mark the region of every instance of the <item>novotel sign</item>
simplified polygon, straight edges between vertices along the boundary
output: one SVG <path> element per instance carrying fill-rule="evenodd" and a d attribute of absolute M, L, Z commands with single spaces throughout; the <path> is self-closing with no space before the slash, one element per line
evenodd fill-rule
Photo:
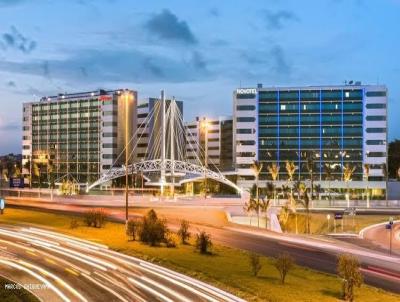
<path fill-rule="evenodd" d="M 236 94 L 256 94 L 257 92 L 258 91 L 254 88 L 238 88 L 240 89 L 236 89 Z"/>

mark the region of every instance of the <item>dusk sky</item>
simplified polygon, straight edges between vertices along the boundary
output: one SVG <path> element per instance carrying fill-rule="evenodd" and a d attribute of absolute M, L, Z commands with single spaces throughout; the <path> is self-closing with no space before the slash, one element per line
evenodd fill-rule
<path fill-rule="evenodd" d="M 0 0 L 0 153 L 21 153 L 22 103 L 63 92 L 76 92 L 102 88 L 110 89 L 127 88 L 138 90 L 140 100 L 150 96 L 158 96 L 160 89 L 165 89 L 168 95 L 184 101 L 184 118 L 188 121 L 198 115 L 232 115 L 232 91 L 238 87 L 254 87 L 258 83 L 269 86 L 341 84 L 346 80 L 360 81 L 364 84 L 386 84 L 389 90 L 389 140 L 400 138 L 400 84 L 400 0 L 307 0 L 299 1 L 233 0 L 173 1 L 72 0 Z"/>

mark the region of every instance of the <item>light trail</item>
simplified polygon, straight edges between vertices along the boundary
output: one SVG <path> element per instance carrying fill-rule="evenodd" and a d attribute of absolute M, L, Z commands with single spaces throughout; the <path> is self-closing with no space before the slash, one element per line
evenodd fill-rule
<path fill-rule="evenodd" d="M 16 256 L 30 255 L 34 262 L 40 261 L 45 265 L 49 262 L 49 270 L 45 269 L 39 265 L 32 264 L 22 259 L 18 262 L 37 272 L 54 280 L 82 302 L 90 301 L 89 297 L 85 298 L 81 293 L 74 289 L 73 285 L 79 284 L 78 280 L 83 278 L 92 284 L 96 288 L 109 294 L 124 302 L 133 300 L 143 302 L 150 301 L 141 297 L 136 291 L 139 289 L 145 292 L 145 296 L 149 295 L 165 302 L 172 302 L 176 301 L 187 302 L 202 300 L 213 302 L 227 301 L 232 302 L 245 301 L 232 295 L 200 281 L 133 257 L 110 250 L 107 246 L 81 239 L 77 240 L 70 236 L 36 228 L 6 228 L 0 227 L 0 236 L 21 240 L 22 244 L 0 239 L 1 242 L 24 252 Z M 68 283 L 49 271 L 53 267 L 59 267 L 69 276 L 69 280 L 76 283 Z M 81 267 L 75 263 L 82 263 L 85 267 Z M 24 246 L 25 241 L 31 246 Z M 198 298 L 191 299 L 191 295 Z M 98 275 L 97 279 L 94 275 Z"/>
<path fill-rule="evenodd" d="M 128 277 L 129 282 L 130 281 L 137 286 L 149 292 L 155 296 L 159 297 L 162 300 L 166 302 L 174 302 L 174 301 L 157 291 L 150 287 L 130 277 Z"/>
<path fill-rule="evenodd" d="M 3 264 L 17 269 L 25 272 L 32 276 L 36 279 L 40 281 L 55 292 L 62 300 L 66 302 L 70 302 L 70 299 L 65 296 L 61 291 L 50 282 L 35 272 L 23 266 L 8 260 L 0 259 L 0 263 L 4 263 Z"/>

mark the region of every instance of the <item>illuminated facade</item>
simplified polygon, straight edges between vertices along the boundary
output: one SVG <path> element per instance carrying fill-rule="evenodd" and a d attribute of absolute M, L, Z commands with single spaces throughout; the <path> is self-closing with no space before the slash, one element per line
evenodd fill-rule
<path fill-rule="evenodd" d="M 356 85 L 264 88 L 260 85 L 256 88 L 237 89 L 234 93 L 234 122 L 235 162 L 238 174 L 238 184 L 249 188 L 254 182 L 254 175 L 249 166 L 255 159 L 263 163 L 263 170 L 260 176 L 260 180 L 271 181 L 271 176 L 267 168 L 275 163 L 280 166 L 279 181 L 287 180 L 288 176 L 285 167 L 286 161 L 292 161 L 297 167 L 293 180 L 310 180 L 310 157 L 313 165 L 313 179 L 323 187 L 327 186 L 327 168 L 332 170 L 331 180 L 334 187 L 341 188 L 345 187 L 343 171 L 346 165 L 354 169 L 350 186 L 355 189 L 366 188 L 364 165 L 369 164 L 368 187 L 382 192 L 386 189 L 385 174 L 387 167 L 387 87 L 378 85 L 362 85 L 356 82 Z"/>
<path fill-rule="evenodd" d="M 136 112 L 137 92 L 130 90 L 100 90 L 96 91 L 68 94 L 59 94 L 58 96 L 44 97 L 38 102 L 23 103 L 23 134 L 22 149 L 24 171 L 26 175 L 32 172 L 32 163 L 44 161 L 51 169 L 46 168 L 41 171 L 45 180 L 49 179 L 50 172 L 55 181 L 66 176 L 74 179 L 83 186 L 98 179 L 101 173 L 108 170 L 113 164 L 120 165 L 124 163 L 125 157 L 125 132 L 131 139 L 136 127 Z M 127 149 L 129 153 L 133 152 L 131 143 Z"/>

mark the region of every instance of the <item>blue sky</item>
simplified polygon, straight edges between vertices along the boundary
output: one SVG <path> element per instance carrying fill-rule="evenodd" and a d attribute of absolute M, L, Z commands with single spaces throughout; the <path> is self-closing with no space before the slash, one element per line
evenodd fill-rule
<path fill-rule="evenodd" d="M 105 0 L 0 0 L 0 153 L 20 152 L 22 103 L 55 93 L 83 91 L 100 88 L 131 88 L 139 91 L 139 98 L 158 95 L 163 87 L 168 94 L 184 101 L 185 119 L 189 120 L 198 115 L 230 115 L 232 111 L 232 91 L 238 87 L 254 87 L 258 82 L 267 86 L 341 84 L 346 80 L 358 80 L 366 84 L 387 84 L 389 91 L 389 139 L 400 138 L 400 124 L 396 116 L 400 111 L 400 59 L 400 0 L 305 0 L 301 1 L 267 0 L 139 1 Z"/>

